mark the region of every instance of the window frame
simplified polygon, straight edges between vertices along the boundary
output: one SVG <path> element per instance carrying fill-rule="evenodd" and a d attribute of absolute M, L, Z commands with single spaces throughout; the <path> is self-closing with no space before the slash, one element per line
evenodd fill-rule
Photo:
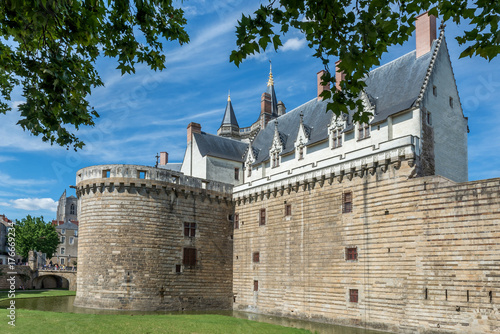
<path fill-rule="evenodd" d="M 259 226 L 263 226 L 266 225 L 266 210 L 265 208 L 261 208 L 259 211 Z"/>
<path fill-rule="evenodd" d="M 357 289 L 349 289 L 349 302 L 354 303 L 359 303 L 359 290 Z"/>
<path fill-rule="evenodd" d="M 239 176 L 240 170 L 238 167 L 235 167 L 234 170 L 234 179 L 238 181 L 239 180 Z"/>
<path fill-rule="evenodd" d="M 352 213 L 353 211 L 353 198 L 352 191 L 344 191 L 342 195 L 342 213 Z"/>
<path fill-rule="evenodd" d="M 285 203 L 285 217 L 291 217 L 292 215 L 292 209 L 291 204 L 287 203 L 286 205 Z"/>
<path fill-rule="evenodd" d="M 184 222 L 184 237 L 194 238 L 196 235 L 197 224 L 195 223 Z"/>
<path fill-rule="evenodd" d="M 358 260 L 358 256 L 357 247 L 346 247 L 345 250 L 345 257 L 346 261 L 356 261 Z"/>
<path fill-rule="evenodd" d="M 69 237 L 69 244 L 72 245 L 74 244 L 74 237 Z"/>
<path fill-rule="evenodd" d="M 258 292 L 259 290 L 259 282 L 258 280 L 254 280 L 253 283 L 254 283 L 253 286 L 253 290 L 254 292 Z"/>
<path fill-rule="evenodd" d="M 338 128 L 331 131 L 332 133 L 332 140 L 331 149 L 334 149 L 342 147 L 342 130 L 339 128 Z"/>
<path fill-rule="evenodd" d="M 253 252 L 252 255 L 252 262 L 255 263 L 260 263 L 260 253 L 258 250 L 257 252 Z"/>
<path fill-rule="evenodd" d="M 60 250 L 59 254 L 61 255 L 65 255 L 65 247 L 61 247 Z"/>
<path fill-rule="evenodd" d="M 359 140 L 363 140 L 369 138 L 370 138 L 371 134 L 370 128 L 370 124 L 368 123 L 361 123 L 359 124 L 358 125 L 358 142 Z"/>
<path fill-rule="evenodd" d="M 192 267 L 196 266 L 197 262 L 197 249 L 195 248 L 186 247 L 184 248 L 183 249 L 183 257 L 182 261 L 184 266 L 187 267 Z"/>

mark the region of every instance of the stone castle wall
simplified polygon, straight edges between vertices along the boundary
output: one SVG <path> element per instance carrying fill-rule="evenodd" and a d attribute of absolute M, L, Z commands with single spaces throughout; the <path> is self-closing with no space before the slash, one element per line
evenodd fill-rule
<path fill-rule="evenodd" d="M 33 280 L 32 278 L 33 274 L 29 266 L 19 265 L 15 265 L 13 270 L 9 269 L 9 265 L 0 265 L 0 290 L 10 290 L 10 282 L 6 280 L 8 280 L 11 276 L 15 276 L 15 288 L 19 293 L 19 288 L 22 284 L 26 289 L 31 289 L 33 284 Z M 16 272 L 16 275 L 7 274 L 11 272 Z"/>
<path fill-rule="evenodd" d="M 500 243 L 500 179 L 463 183 L 455 183 L 439 176 L 408 178 L 415 173 L 407 161 L 390 164 L 385 172 L 380 166 L 371 172 L 359 171 L 351 175 L 329 175 L 277 182 L 254 188 L 236 188 L 234 195 L 236 202 L 235 215 L 239 215 L 239 228 L 234 231 L 233 279 L 234 309 L 330 322 L 350 326 L 361 326 L 401 333 L 495 333 L 499 331 L 500 277 L 499 265 Z M 342 213 L 342 195 L 350 191 L 353 196 L 353 213 Z M 358 260 L 346 260 L 346 248 L 357 248 Z M 259 225 L 260 209 L 266 209 L 266 225 Z M 350 290 L 358 290 L 358 302 L 350 302 Z M 291 205 L 291 216 L 285 216 L 285 205 Z M 253 255 L 259 251 L 259 261 L 255 263 Z"/>
<path fill-rule="evenodd" d="M 131 165 L 106 165 L 80 169 L 77 174 L 77 194 L 79 198 L 79 250 L 77 283 L 78 287 L 75 305 L 96 308 L 153 310 L 214 309 L 230 309 L 232 304 L 232 223 L 228 217 L 234 212 L 231 197 L 232 186 L 215 182 L 203 182 L 199 179 L 184 176 L 180 173 L 150 167 Z M 183 248 L 196 248 L 196 264 L 192 266 L 183 265 Z M 196 237 L 184 237 L 184 223 L 196 223 Z"/>

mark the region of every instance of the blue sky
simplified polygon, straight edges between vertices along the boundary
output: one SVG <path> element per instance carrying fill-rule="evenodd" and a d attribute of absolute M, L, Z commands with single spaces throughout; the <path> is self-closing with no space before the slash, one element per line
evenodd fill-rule
<path fill-rule="evenodd" d="M 77 135 L 87 143 L 83 150 L 76 152 L 44 143 L 37 137 L 31 136 L 15 124 L 19 118 L 17 110 L 5 115 L 0 115 L 0 213 L 11 219 L 20 219 L 29 214 L 37 216 L 43 215 L 46 221 L 54 219 L 58 199 L 66 188 L 69 196 L 75 192 L 68 187 L 75 184 L 76 170 L 87 166 L 112 163 L 154 165 L 156 152 L 168 151 L 170 162 L 181 162 L 186 145 L 186 126 L 192 121 L 202 124 L 202 131 L 216 133 L 222 119 L 229 89 L 236 116 L 240 126 L 247 126 L 255 121 L 260 111 L 260 96 L 265 91 L 269 70 L 268 59 L 272 60 L 276 95 L 290 110 L 316 96 L 316 73 L 322 69 L 321 62 L 314 58 L 300 32 L 289 32 L 283 40 L 284 45 L 279 52 L 268 52 L 250 58 L 238 68 L 229 61 L 229 53 L 236 47 L 235 26 L 242 13 L 252 13 L 260 3 L 240 0 L 214 2 L 199 0 L 181 2 L 188 19 L 187 29 L 191 39 L 190 43 L 181 47 L 175 43 L 166 44 L 167 69 L 161 72 L 154 72 L 138 65 L 135 75 L 121 76 L 113 59 L 103 59 L 96 65 L 106 87 L 94 90 L 90 100 L 100 114 L 95 127 L 81 129 Z M 449 23 L 446 28 L 447 41 L 464 113 L 469 119 L 469 180 L 492 178 L 500 176 L 500 141 L 497 136 L 500 131 L 500 58 L 489 62 L 479 57 L 458 59 L 460 50 L 454 38 L 464 29 Z M 415 42 L 413 37 L 405 45 L 391 48 L 382 60 L 382 64 L 414 50 Z M 13 107 L 23 101 L 18 88 L 13 98 Z"/>

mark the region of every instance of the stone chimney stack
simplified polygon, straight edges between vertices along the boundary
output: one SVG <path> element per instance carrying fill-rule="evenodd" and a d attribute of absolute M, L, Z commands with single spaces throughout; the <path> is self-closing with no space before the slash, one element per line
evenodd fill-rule
<path fill-rule="evenodd" d="M 336 88 L 337 90 L 341 90 L 340 84 L 345 78 L 345 73 L 339 71 L 338 65 L 341 63 L 341 60 L 340 60 L 335 63 L 335 76 L 336 84 L 335 82 Z"/>
<path fill-rule="evenodd" d="M 329 82 L 327 85 L 322 85 L 322 76 L 327 72 L 324 70 L 320 70 L 322 71 L 317 72 L 317 96 L 318 100 L 321 100 L 323 98 L 319 95 L 324 91 L 328 91 L 330 90 L 330 86 Z"/>
<path fill-rule="evenodd" d="M 278 116 L 284 115 L 286 113 L 286 109 L 285 104 L 281 101 L 279 101 L 277 105 L 278 112 Z"/>
<path fill-rule="evenodd" d="M 197 123 L 192 122 L 188 124 L 187 131 L 187 143 L 190 143 L 192 139 L 193 134 L 196 133 L 201 133 L 201 125 Z"/>
<path fill-rule="evenodd" d="M 416 57 L 418 58 L 423 55 L 429 52 L 431 49 L 432 42 L 436 39 L 436 17 L 433 15 L 428 15 L 428 12 L 425 12 L 417 17 L 415 22 L 416 34 Z"/>
<path fill-rule="evenodd" d="M 166 165 L 168 162 L 168 153 L 166 152 L 160 152 L 160 161 L 159 165 Z"/>

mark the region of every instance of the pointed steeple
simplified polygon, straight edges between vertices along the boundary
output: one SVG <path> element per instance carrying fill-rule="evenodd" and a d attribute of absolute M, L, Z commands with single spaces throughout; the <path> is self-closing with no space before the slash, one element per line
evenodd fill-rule
<path fill-rule="evenodd" d="M 239 127 L 232 105 L 230 96 L 229 92 L 228 95 L 227 103 L 224 116 L 222 121 L 221 126 L 226 125 L 231 125 L 235 126 L 239 128 Z"/>
<path fill-rule="evenodd" d="M 228 92 L 227 104 L 221 125 L 217 132 L 218 136 L 230 137 L 235 139 L 239 139 L 239 127 L 232 105 L 230 96 L 230 92 Z"/>
<path fill-rule="evenodd" d="M 271 109 L 272 117 L 277 117 L 278 115 L 277 101 L 276 94 L 274 88 L 274 81 L 272 71 L 272 65 L 271 60 L 269 60 L 270 64 L 270 70 L 269 77 L 267 85 L 267 89 L 266 93 L 269 94 L 271 102 Z"/>

